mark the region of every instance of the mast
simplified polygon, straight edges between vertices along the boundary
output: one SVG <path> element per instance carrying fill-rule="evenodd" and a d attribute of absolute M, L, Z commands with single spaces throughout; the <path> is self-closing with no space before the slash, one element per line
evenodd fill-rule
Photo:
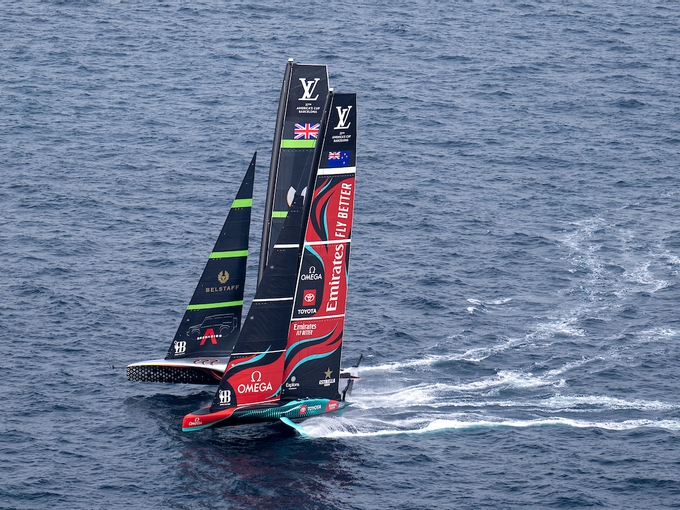
<path fill-rule="evenodd" d="M 278 168 L 280 151 L 281 139 L 283 132 L 283 124 L 292 71 L 294 59 L 290 58 L 287 63 L 280 95 L 278 110 L 277 115 L 268 183 L 263 222 L 263 228 L 259 261 L 257 283 L 259 286 L 268 256 L 272 214 L 273 208 L 273 202 L 276 185 L 276 173 Z"/>

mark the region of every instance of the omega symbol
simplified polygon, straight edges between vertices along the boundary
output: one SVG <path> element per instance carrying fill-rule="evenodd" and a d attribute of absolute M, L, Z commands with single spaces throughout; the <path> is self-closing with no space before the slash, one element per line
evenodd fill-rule
<path fill-rule="evenodd" d="M 259 383 L 261 380 L 261 372 L 259 371 L 253 371 L 251 375 L 251 382 L 255 383 Z"/>

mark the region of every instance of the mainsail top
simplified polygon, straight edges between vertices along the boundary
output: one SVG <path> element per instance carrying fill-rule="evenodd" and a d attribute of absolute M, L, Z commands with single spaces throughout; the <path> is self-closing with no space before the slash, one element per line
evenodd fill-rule
<path fill-rule="evenodd" d="M 258 285 L 262 278 L 264 269 L 268 262 L 295 196 L 302 193 L 308 183 L 325 103 L 328 92 L 328 74 L 326 65 L 303 65 L 294 63 L 291 59 L 287 65 L 282 87 L 273 146 L 269 180 L 263 225 L 263 231 L 259 265 Z"/>

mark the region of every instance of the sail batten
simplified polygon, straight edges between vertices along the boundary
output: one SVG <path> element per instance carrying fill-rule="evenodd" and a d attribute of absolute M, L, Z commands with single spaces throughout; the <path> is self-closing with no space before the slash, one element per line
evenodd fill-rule
<path fill-rule="evenodd" d="M 215 251 L 210 254 L 210 258 L 217 258 L 215 259 L 223 258 L 246 257 L 248 256 L 248 250 L 236 250 L 232 251 L 227 251 L 215 252 Z"/>

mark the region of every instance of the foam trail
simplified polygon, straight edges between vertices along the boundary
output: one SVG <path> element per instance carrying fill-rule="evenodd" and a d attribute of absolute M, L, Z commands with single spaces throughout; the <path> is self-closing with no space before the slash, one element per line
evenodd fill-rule
<path fill-rule="evenodd" d="M 680 405 L 660 401 L 636 399 L 629 400 L 603 395 L 555 395 L 544 399 L 510 400 L 499 400 L 460 398 L 459 387 L 441 383 L 421 384 L 386 393 L 369 392 L 365 394 L 358 392 L 353 395 L 352 404 L 353 409 L 374 411 L 387 408 L 391 413 L 425 408 L 431 410 L 443 408 L 454 408 L 479 409 L 493 407 L 499 407 L 552 412 L 595 412 L 605 410 L 671 411 L 680 409 Z"/>
<path fill-rule="evenodd" d="M 381 371 L 391 372 L 398 371 L 405 368 L 416 368 L 427 367 L 439 362 L 453 361 L 457 361 L 462 359 L 461 355 L 457 354 L 458 355 L 442 356 L 428 356 L 424 358 L 402 362 L 396 362 L 373 366 L 363 366 L 359 369 L 361 373 L 372 372 L 383 372 Z"/>
<path fill-rule="evenodd" d="M 375 419 L 363 424 L 355 424 L 344 419 L 321 418 L 307 421 L 303 425 L 309 438 L 344 438 L 423 434 L 447 431 L 465 431 L 481 429 L 508 428 L 519 428 L 560 426 L 578 428 L 590 428 L 619 431 L 654 428 L 658 428 L 673 431 L 680 431 L 680 420 L 657 420 L 643 419 L 619 421 L 596 421 L 576 420 L 568 418 L 549 418 L 530 420 L 480 420 L 472 421 L 456 419 L 436 419 L 426 423 L 421 422 L 416 427 L 412 428 L 414 420 L 388 424 Z M 378 428 L 381 424 L 388 428 Z"/>
<path fill-rule="evenodd" d="M 409 360 L 402 362 L 395 362 L 372 366 L 361 366 L 360 373 L 373 372 L 392 372 L 399 371 L 403 369 L 416 369 L 425 367 L 429 367 L 437 363 L 442 363 L 456 361 L 478 362 L 492 355 L 526 343 L 525 339 L 511 339 L 500 344 L 488 347 L 482 347 L 470 349 L 462 353 L 458 353 L 447 355 L 430 355 L 420 359 Z"/>
<path fill-rule="evenodd" d="M 585 406 L 590 411 L 599 409 L 610 410 L 629 410 L 652 411 L 668 411 L 677 410 L 680 406 L 673 404 L 659 401 L 635 400 L 629 401 L 614 397 L 593 395 L 591 396 L 584 395 L 568 396 L 556 395 L 538 403 L 538 406 L 549 409 L 563 411 L 583 411 Z"/>

